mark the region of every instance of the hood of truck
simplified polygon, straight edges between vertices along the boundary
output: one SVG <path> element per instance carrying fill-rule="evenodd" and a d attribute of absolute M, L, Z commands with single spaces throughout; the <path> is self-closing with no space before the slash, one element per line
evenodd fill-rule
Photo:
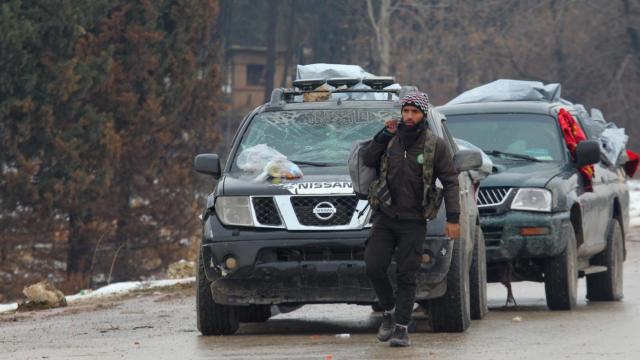
<path fill-rule="evenodd" d="M 353 189 L 350 177 L 346 174 L 316 174 L 304 175 L 302 178 L 289 180 L 287 179 L 274 178 L 266 180 L 258 180 L 254 177 L 239 174 L 235 175 L 228 174 L 223 178 L 222 185 L 222 193 L 219 195 L 232 196 L 253 196 L 276 195 L 321 195 L 344 194 L 353 194 Z"/>
<path fill-rule="evenodd" d="M 539 162 L 521 161 L 518 160 L 514 161 L 503 161 L 494 163 L 492 174 L 486 179 L 482 181 L 481 186 L 484 187 L 545 187 L 548 182 L 555 176 L 562 172 L 564 165 L 562 162 Z"/>

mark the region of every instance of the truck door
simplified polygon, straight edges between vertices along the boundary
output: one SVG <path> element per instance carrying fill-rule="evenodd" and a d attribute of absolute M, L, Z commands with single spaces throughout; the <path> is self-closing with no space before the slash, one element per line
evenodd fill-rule
<path fill-rule="evenodd" d="M 583 215 L 583 228 L 585 241 L 579 250 L 579 255 L 592 255 L 602 250 L 606 245 L 606 235 L 611 216 L 610 201 L 612 195 L 611 184 L 615 179 L 611 177 L 611 170 L 601 162 L 594 164 L 593 192 L 585 192 L 581 194 L 580 199 Z M 573 113 L 573 115 L 580 124 L 588 139 L 592 139 L 585 126 L 583 125 L 584 121 L 578 114 Z"/>

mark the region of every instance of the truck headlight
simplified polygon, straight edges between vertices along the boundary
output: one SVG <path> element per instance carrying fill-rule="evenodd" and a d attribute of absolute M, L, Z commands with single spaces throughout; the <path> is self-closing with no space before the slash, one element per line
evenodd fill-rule
<path fill-rule="evenodd" d="M 552 194 L 550 190 L 539 188 L 519 188 L 511 204 L 511 210 L 521 210 L 543 212 L 550 212 L 552 203 Z"/>
<path fill-rule="evenodd" d="M 254 226 L 253 217 L 252 218 L 250 198 L 246 196 L 221 196 L 216 199 L 215 208 L 216 213 L 221 222 L 225 225 L 248 226 Z"/>

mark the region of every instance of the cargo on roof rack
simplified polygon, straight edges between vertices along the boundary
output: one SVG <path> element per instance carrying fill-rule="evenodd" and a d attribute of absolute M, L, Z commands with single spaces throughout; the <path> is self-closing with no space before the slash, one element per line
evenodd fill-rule
<path fill-rule="evenodd" d="M 529 81 L 505 79 L 500 79 L 489 83 L 485 84 L 464 92 L 448 102 L 447 105 L 470 103 L 490 102 L 511 101 L 533 101 L 560 102 L 563 100 L 560 96 L 561 90 L 561 85 L 557 83 L 545 84 L 538 81 Z"/>
<path fill-rule="evenodd" d="M 397 100 L 410 92 L 418 91 L 418 88 L 414 86 L 401 86 L 395 83 L 394 77 L 370 77 L 361 80 L 356 78 L 307 79 L 294 80 L 293 84 L 295 88 L 277 88 L 273 90 L 269 101 L 266 106 L 268 110 L 280 109 L 282 105 L 289 103 L 297 103 L 304 102 L 302 96 L 306 94 L 317 93 L 325 93 L 329 94 L 328 100 L 342 101 L 343 100 Z M 358 94 L 387 94 L 383 97 L 365 98 L 357 97 Z M 322 87 L 326 84 L 332 87 Z"/>
<path fill-rule="evenodd" d="M 293 81 L 293 86 L 302 91 L 313 91 L 322 85 L 327 84 L 337 89 L 334 92 L 345 90 L 341 87 L 351 88 L 360 83 L 361 82 L 366 86 L 374 90 L 382 90 L 394 84 L 395 82 L 395 78 L 390 76 L 378 77 L 372 77 L 374 76 L 364 78 L 346 77 L 322 79 L 321 78 L 313 79 L 300 79 Z M 343 92 L 353 92 L 352 90 Z M 317 90 L 321 92 L 326 90 Z"/>

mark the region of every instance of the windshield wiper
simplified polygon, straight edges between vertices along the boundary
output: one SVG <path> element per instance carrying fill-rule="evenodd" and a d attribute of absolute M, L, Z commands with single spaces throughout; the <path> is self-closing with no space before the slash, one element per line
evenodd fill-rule
<path fill-rule="evenodd" d="M 519 159 L 527 160 L 537 162 L 541 162 L 542 160 L 536 158 L 528 155 L 522 154 L 513 153 L 505 152 L 497 150 L 485 150 L 484 152 L 489 155 L 497 156 L 501 156 Z"/>
<path fill-rule="evenodd" d="M 344 165 L 345 164 L 334 162 L 316 162 L 310 161 L 290 160 L 297 165 L 306 165 L 318 167 L 328 167 Z"/>

